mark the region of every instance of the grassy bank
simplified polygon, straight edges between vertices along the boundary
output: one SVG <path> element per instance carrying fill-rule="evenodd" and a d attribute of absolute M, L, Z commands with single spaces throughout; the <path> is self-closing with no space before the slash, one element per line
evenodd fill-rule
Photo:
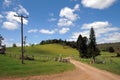
<path fill-rule="evenodd" d="M 55 44 L 50 44 L 48 45 L 39 45 L 31 47 L 26 47 L 26 50 L 25 55 L 34 55 L 35 60 L 33 61 L 31 61 L 25 60 L 25 65 L 21 64 L 21 59 L 20 61 L 19 57 L 21 53 L 20 52 L 20 48 L 7 48 L 6 55 L 0 55 L 0 77 L 17 77 L 26 76 L 37 75 L 54 74 L 70 70 L 73 70 L 74 69 L 74 65 L 70 64 L 71 63 L 66 63 L 58 62 L 54 61 L 54 57 L 56 57 L 57 55 L 57 57 L 61 56 L 63 57 L 74 56 L 78 55 L 76 50 L 66 46 L 65 49 L 63 46 Z M 48 58 L 49 56 L 49 60 Z"/>
<path fill-rule="evenodd" d="M 24 76 L 37 75 L 52 74 L 58 73 L 74 69 L 74 66 L 72 64 L 68 63 L 63 63 L 52 61 L 42 62 L 37 60 L 33 61 L 25 61 L 25 62 L 24 66 L 22 63 L 21 65 L 21 61 L 16 59 L 10 58 L 12 57 L 4 56 L 0 55 L 0 77 L 13 77 Z"/>

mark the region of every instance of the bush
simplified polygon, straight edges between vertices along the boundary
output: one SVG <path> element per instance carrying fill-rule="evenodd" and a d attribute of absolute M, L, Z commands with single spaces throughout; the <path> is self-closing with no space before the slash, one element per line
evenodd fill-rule
<path fill-rule="evenodd" d="M 108 50 L 111 54 L 112 53 L 115 51 L 113 47 L 109 47 Z"/>
<path fill-rule="evenodd" d="M 0 54 L 5 54 L 6 48 L 5 46 L 1 46 L 0 49 Z"/>
<path fill-rule="evenodd" d="M 24 55 L 24 60 L 34 60 L 34 56 L 30 56 L 26 55 L 25 57 Z M 21 55 L 20 58 L 21 59 L 22 59 Z"/>

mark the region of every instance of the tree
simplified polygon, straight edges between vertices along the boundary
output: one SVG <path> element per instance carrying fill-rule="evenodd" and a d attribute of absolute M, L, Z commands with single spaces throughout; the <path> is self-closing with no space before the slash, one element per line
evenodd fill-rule
<path fill-rule="evenodd" d="M 109 47 L 108 50 L 111 54 L 112 53 L 115 51 L 113 47 Z"/>
<path fill-rule="evenodd" d="M 13 47 L 17 47 L 17 46 L 14 42 L 12 46 Z"/>
<path fill-rule="evenodd" d="M 88 40 L 87 37 L 83 37 L 82 41 L 84 41 L 82 43 L 83 47 L 83 51 L 85 59 L 86 58 L 88 58 L 87 54 L 88 56 L 87 49 L 88 45 L 87 44 Z"/>
<path fill-rule="evenodd" d="M 82 53 L 82 36 L 80 34 L 77 40 L 77 50 L 79 51 L 79 55 L 81 58 L 83 54 Z"/>
<path fill-rule="evenodd" d="M 87 57 L 87 38 L 86 37 L 82 37 L 82 35 L 79 35 L 77 42 L 77 48 L 79 52 L 79 56 L 83 58 L 83 57 Z"/>
<path fill-rule="evenodd" d="M 3 35 L 2 37 L 0 33 L 0 54 L 5 54 L 6 48 L 6 46 L 4 45 L 2 45 L 2 40 L 4 40 Z"/>
<path fill-rule="evenodd" d="M 99 56 L 100 51 L 99 50 L 96 46 L 97 46 L 96 43 L 96 39 L 95 35 L 94 28 L 91 28 L 90 33 L 89 41 L 88 46 L 88 51 L 89 57 L 93 57 L 92 58 L 95 63 L 95 58 L 98 54 Z"/>

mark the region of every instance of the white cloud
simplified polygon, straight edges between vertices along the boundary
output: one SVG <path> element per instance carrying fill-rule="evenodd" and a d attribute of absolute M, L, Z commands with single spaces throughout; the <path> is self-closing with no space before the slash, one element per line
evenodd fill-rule
<path fill-rule="evenodd" d="M 2 22 L 2 18 L 3 18 L 5 17 L 0 14 L 0 22 Z"/>
<path fill-rule="evenodd" d="M 49 13 L 49 16 L 53 17 L 54 15 L 54 13 Z"/>
<path fill-rule="evenodd" d="M 72 34 L 71 39 L 77 40 L 78 36 L 82 33 L 78 32 L 76 32 Z"/>
<path fill-rule="evenodd" d="M 4 6 L 9 7 L 12 3 L 12 1 L 10 0 L 4 0 L 3 5 L 6 5 Z"/>
<path fill-rule="evenodd" d="M 99 21 L 96 22 L 83 24 L 82 27 L 82 29 L 91 29 L 89 28 L 93 27 L 97 29 L 100 28 L 104 28 L 112 25 L 107 21 L 103 22 Z"/>
<path fill-rule="evenodd" d="M 38 32 L 45 34 L 53 34 L 58 30 L 56 29 L 52 30 L 42 29 Z"/>
<path fill-rule="evenodd" d="M 90 23 L 86 23 L 82 25 L 81 29 L 85 29 L 85 30 L 89 31 L 92 26 L 95 30 L 96 36 L 97 37 L 103 36 L 100 34 L 104 34 L 107 33 L 111 31 L 115 31 L 119 29 L 115 27 L 114 28 L 110 26 L 112 26 L 112 24 L 111 24 L 107 21 L 102 21 L 104 22 L 100 21 L 95 21 L 97 22 Z M 89 33 L 88 32 L 88 34 L 89 34 Z"/>
<path fill-rule="evenodd" d="M 18 25 L 20 22 L 21 24 L 21 21 L 19 17 L 15 17 L 14 15 L 19 15 L 17 13 L 13 11 L 8 11 L 10 12 L 6 12 L 6 17 L 5 15 L 6 21 L 4 22 L 3 23 L 2 27 L 9 30 L 13 30 L 19 28 Z M 27 24 L 26 25 L 28 24 L 28 20 L 27 19 L 23 19 L 23 24 Z"/>
<path fill-rule="evenodd" d="M 13 45 L 14 42 L 17 46 L 21 46 L 21 43 L 18 41 L 12 38 L 7 39 L 6 37 L 3 42 L 5 45 L 6 43 L 6 47 L 12 47 Z"/>
<path fill-rule="evenodd" d="M 120 30 L 120 28 L 114 27 L 106 27 L 108 28 L 103 28 L 95 29 L 97 34 L 99 35 L 102 34 L 110 32 L 116 31 Z"/>
<path fill-rule="evenodd" d="M 70 40 L 77 41 L 78 36 L 81 34 L 83 36 L 89 37 L 89 30 L 84 30 L 86 31 L 76 32 L 72 33 L 72 35 L 70 39 Z"/>
<path fill-rule="evenodd" d="M 64 34 L 70 30 L 69 28 L 62 28 L 59 32 L 60 34 Z"/>
<path fill-rule="evenodd" d="M 9 30 L 13 30 L 18 28 L 18 24 L 22 22 L 21 21 L 20 17 L 15 17 L 15 15 L 29 15 L 29 12 L 21 5 L 17 5 L 17 7 L 12 9 L 15 11 L 10 11 L 6 12 L 8 11 L 4 12 L 5 17 L 4 15 L 4 20 L 4 21 L 2 25 L 2 27 Z M 8 6 L 12 4 L 13 4 L 13 0 L 4 0 L 4 5 Z M 28 20 L 25 18 L 23 18 L 23 24 L 27 25 L 28 24 Z M 3 16 L 1 15 L 0 16 L 1 19 Z"/>
<path fill-rule="evenodd" d="M 107 36 L 106 41 L 111 42 L 120 42 L 120 33 L 118 32 L 113 32 L 115 33 L 111 33 L 107 35 L 108 37 Z"/>
<path fill-rule="evenodd" d="M 71 34 L 73 35 L 68 39 L 66 40 L 69 41 L 77 41 L 78 36 L 82 33 L 79 32 L 75 32 Z"/>
<path fill-rule="evenodd" d="M 84 5 L 83 6 L 96 9 L 104 9 L 109 7 L 117 0 L 82 0 L 82 2 L 80 2 Z"/>
<path fill-rule="evenodd" d="M 62 26 L 60 27 L 67 26 L 73 26 L 75 24 L 73 22 L 77 20 L 78 18 L 79 20 L 79 17 L 76 13 L 75 15 L 75 11 L 78 11 L 79 9 L 79 4 L 76 4 L 74 8 L 75 9 L 68 8 L 70 7 L 63 7 L 65 8 L 61 9 L 60 14 L 59 13 L 60 19 L 58 21 L 58 26 Z"/>
<path fill-rule="evenodd" d="M 80 7 L 79 9 L 80 5 L 78 4 L 76 4 L 74 8 L 74 10 L 76 10 L 80 11 Z"/>
<path fill-rule="evenodd" d="M 115 31 L 120 30 L 120 29 L 116 27 L 112 27 L 112 24 L 107 21 L 103 22 L 99 21 L 91 23 L 86 24 L 86 23 L 82 25 L 82 28 L 80 29 L 84 29 L 89 30 L 92 26 L 95 30 L 96 36 L 97 37 L 103 36 L 101 35 L 106 33 Z"/>
<path fill-rule="evenodd" d="M 72 21 L 65 18 L 63 18 L 59 19 L 58 27 L 59 26 L 61 27 L 66 26 L 73 26 L 74 25 Z"/>
<path fill-rule="evenodd" d="M 75 1 L 75 2 L 79 0 L 69 0 L 71 1 Z"/>
<path fill-rule="evenodd" d="M 3 22 L 3 26 L 2 27 L 7 29 L 10 30 L 14 30 L 18 28 L 19 27 L 17 23 L 15 22 Z"/>
<path fill-rule="evenodd" d="M 19 9 L 18 10 L 18 14 L 22 14 L 29 15 L 29 13 L 22 5 L 18 5 Z"/>
<path fill-rule="evenodd" d="M 55 18 L 51 18 L 47 21 L 52 22 L 58 20 Z"/>
<path fill-rule="evenodd" d="M 14 22 L 19 22 L 20 23 L 21 22 L 20 18 L 13 16 L 15 15 L 19 15 L 17 13 L 13 11 L 8 11 L 10 12 L 5 12 L 7 13 L 6 18 L 8 21 L 12 22 L 16 21 Z M 28 24 L 28 20 L 27 19 L 23 19 L 23 23 L 27 25 Z"/>
<path fill-rule="evenodd" d="M 74 9 L 68 8 L 70 7 L 66 7 L 62 9 L 61 9 L 60 13 L 60 17 L 64 17 L 72 21 L 73 21 L 77 20 L 78 16 L 77 14 L 74 14 Z"/>
<path fill-rule="evenodd" d="M 115 32 L 113 33 L 105 34 L 105 37 L 100 38 L 99 40 L 98 38 L 98 43 L 107 43 L 116 42 L 120 42 L 120 33 L 119 32 Z"/>
<path fill-rule="evenodd" d="M 3 18 L 4 18 L 0 13 L 0 19 Z"/>
<path fill-rule="evenodd" d="M 67 41 L 76 41 L 76 39 L 75 39 L 69 38 L 71 39 L 67 39 Z"/>
<path fill-rule="evenodd" d="M 115 42 L 119 42 L 120 38 L 120 33 L 118 32 L 120 29 L 120 28 L 116 27 L 113 27 L 112 24 L 107 21 L 103 22 L 95 22 L 87 24 L 83 24 L 82 28 L 81 26 L 81 31 L 79 32 L 74 32 L 70 38 L 69 40 L 74 40 L 75 42 L 80 34 L 83 36 L 87 36 L 85 37 L 89 38 L 89 35 L 91 26 L 93 26 L 93 27 L 95 31 L 96 38 L 98 43 L 102 43 Z"/>
<path fill-rule="evenodd" d="M 21 20 L 13 15 L 17 15 L 17 13 L 13 11 L 6 12 L 7 16 L 6 14 L 6 19 L 11 22 L 15 21 L 16 22 L 21 22 L 19 21 Z"/>
<path fill-rule="evenodd" d="M 35 33 L 39 30 L 35 29 L 32 29 L 27 32 L 29 33 Z"/>

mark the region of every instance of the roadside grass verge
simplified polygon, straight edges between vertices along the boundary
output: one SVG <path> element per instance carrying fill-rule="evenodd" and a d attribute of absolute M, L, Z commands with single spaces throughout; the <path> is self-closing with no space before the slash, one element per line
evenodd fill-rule
<path fill-rule="evenodd" d="M 0 77 L 19 77 L 26 76 L 41 75 L 50 74 L 54 74 L 70 70 L 73 70 L 74 69 L 74 65 L 73 65 L 69 63 L 65 63 L 52 61 L 42 62 L 38 60 L 33 61 L 29 61 L 25 60 L 25 64 L 21 64 L 21 61 L 17 59 L 12 58 L 7 56 L 0 55 Z"/>
<path fill-rule="evenodd" d="M 103 63 L 96 64 L 98 63 L 92 64 L 90 64 L 90 59 L 80 59 L 80 61 L 83 61 L 81 62 L 86 63 L 100 69 L 108 71 L 116 74 L 120 75 L 120 58 L 118 57 L 114 57 L 117 55 L 115 53 L 103 52 L 101 52 L 101 55 L 96 57 L 96 61 L 101 61 L 105 63 L 101 64 Z"/>

